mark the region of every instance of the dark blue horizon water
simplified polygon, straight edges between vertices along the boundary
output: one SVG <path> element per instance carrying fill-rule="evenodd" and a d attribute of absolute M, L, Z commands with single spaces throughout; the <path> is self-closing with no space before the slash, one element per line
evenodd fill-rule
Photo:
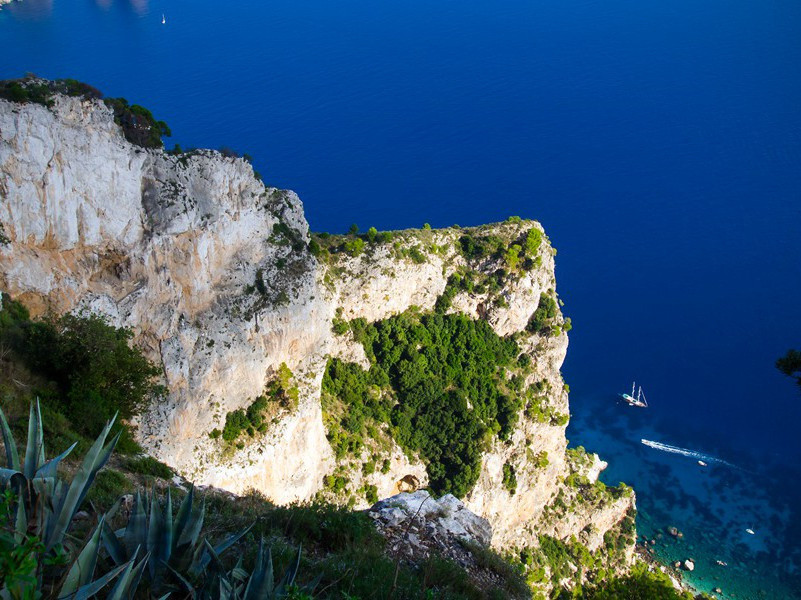
<path fill-rule="evenodd" d="M 787 557 L 799 555 L 801 393 L 772 363 L 789 348 L 801 346 L 801 4 L 794 0 L 511 0 L 501 3 L 478 0 L 388 3 L 359 0 L 294 2 L 137 0 L 20 0 L 0 10 L 0 79 L 31 72 L 51 78 L 74 77 L 148 107 L 169 124 L 182 147 L 231 147 L 250 154 L 268 184 L 295 189 L 304 201 L 311 226 L 316 230 L 345 231 L 352 222 L 381 229 L 478 224 L 517 215 L 541 220 L 557 249 L 558 289 L 575 324 L 564 372 L 572 389 L 570 439 L 610 460 L 607 481 L 627 480 L 639 491 L 640 526 L 647 534 L 671 524 L 683 527 L 689 539 L 720 536 L 748 520 L 759 534 L 772 536 L 761 551 L 754 540 L 731 539 L 725 548 L 751 566 L 729 570 L 720 587 L 751 598 L 745 579 L 765 580 L 766 598 L 790 597 L 799 572 Z M 694 460 L 643 447 L 641 437 L 716 455 L 746 470 L 732 475 L 717 467 L 700 476 Z M 652 407 L 638 415 L 613 400 L 635 378 L 644 386 Z M 677 549 L 659 545 L 665 558 Z"/>

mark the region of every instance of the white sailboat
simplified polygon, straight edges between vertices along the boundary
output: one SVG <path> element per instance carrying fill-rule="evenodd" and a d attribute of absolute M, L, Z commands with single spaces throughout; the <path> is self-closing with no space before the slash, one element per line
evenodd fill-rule
<path fill-rule="evenodd" d="M 164 13 L 162 16 L 162 24 L 166 24 L 166 19 Z"/>
<path fill-rule="evenodd" d="M 648 407 L 647 401 L 640 385 L 635 398 L 636 382 L 633 382 L 631 394 L 623 393 L 619 394 L 622 399 L 632 406 L 643 407 Z"/>

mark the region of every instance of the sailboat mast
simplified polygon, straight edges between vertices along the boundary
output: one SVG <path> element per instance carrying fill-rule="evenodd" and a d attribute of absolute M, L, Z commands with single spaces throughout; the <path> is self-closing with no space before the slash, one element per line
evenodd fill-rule
<path fill-rule="evenodd" d="M 633 380 L 632 387 L 631 397 L 634 398 L 635 388 L 636 381 L 635 383 Z"/>

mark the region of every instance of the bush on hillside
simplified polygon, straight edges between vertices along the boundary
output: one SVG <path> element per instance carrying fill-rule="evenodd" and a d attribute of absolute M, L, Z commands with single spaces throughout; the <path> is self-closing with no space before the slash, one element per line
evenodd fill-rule
<path fill-rule="evenodd" d="M 60 412 L 68 416 L 77 431 L 90 435 L 102 428 L 103 424 L 117 413 L 125 421 L 140 414 L 154 395 L 163 391 L 154 381 L 160 370 L 150 363 L 138 348 L 131 345 L 133 334 L 130 330 L 109 325 L 102 317 L 93 314 L 83 315 L 68 314 L 32 322 L 24 305 L 4 296 L 0 319 L 0 344 L 11 350 L 28 369 L 53 383 L 55 395 L 44 390 L 43 397 Z"/>

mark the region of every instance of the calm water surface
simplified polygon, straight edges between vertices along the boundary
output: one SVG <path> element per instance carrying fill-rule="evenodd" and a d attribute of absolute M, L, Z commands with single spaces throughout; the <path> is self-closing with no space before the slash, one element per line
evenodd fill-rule
<path fill-rule="evenodd" d="M 268 183 L 299 191 L 314 229 L 343 231 L 352 223 L 386 229 L 423 225 L 479 224 L 516 214 L 541 220 L 557 248 L 560 293 L 576 326 L 565 368 L 575 418 L 567 435 L 610 460 L 607 481 L 627 480 L 638 489 L 642 531 L 650 536 L 671 523 L 684 529 L 686 547 L 659 540 L 658 551 L 665 558 L 698 554 L 698 586 L 718 585 L 741 598 L 798 598 L 798 532 L 801 393 L 772 367 L 776 357 L 801 343 L 801 3 L 796 0 L 556 0 L 367 2 L 362 0 L 288 2 L 21 0 L 0 10 L 0 78 L 32 72 L 52 78 L 74 77 L 149 107 L 170 125 L 181 146 L 230 147 L 249 153 Z M 642 437 L 721 457 L 739 469 L 714 464 L 702 473 L 693 459 L 644 447 Z M 614 402 L 634 377 L 643 384 L 653 407 L 639 414 Z M 713 554 L 725 554 L 731 569 L 714 571 Z"/>

